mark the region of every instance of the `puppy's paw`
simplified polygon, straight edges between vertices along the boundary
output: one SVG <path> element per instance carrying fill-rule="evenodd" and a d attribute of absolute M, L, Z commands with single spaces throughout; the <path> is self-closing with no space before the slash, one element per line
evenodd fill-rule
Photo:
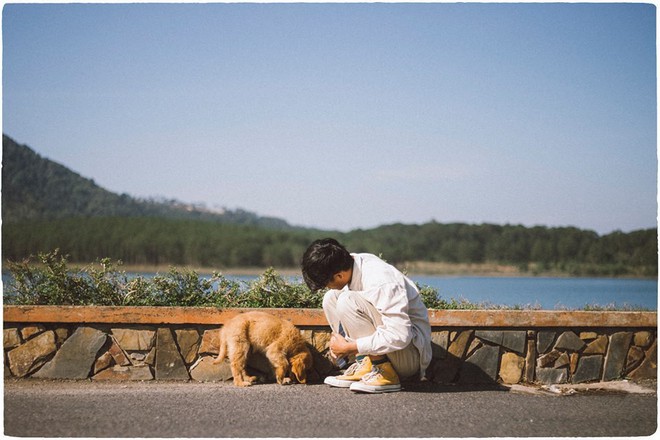
<path fill-rule="evenodd" d="M 277 381 L 281 384 L 279 385 L 291 385 L 292 383 L 291 379 L 287 377 L 286 377 L 282 379 Z"/>

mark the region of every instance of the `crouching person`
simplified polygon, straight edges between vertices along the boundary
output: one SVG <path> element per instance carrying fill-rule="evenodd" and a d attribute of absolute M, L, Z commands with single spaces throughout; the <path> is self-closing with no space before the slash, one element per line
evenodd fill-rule
<path fill-rule="evenodd" d="M 333 333 L 329 346 L 332 356 L 339 362 L 351 355 L 355 355 L 356 362 L 349 366 L 342 375 L 327 377 L 324 382 L 330 386 L 347 388 L 357 392 L 379 393 L 400 391 L 402 380 L 423 378 L 431 359 L 431 329 L 426 308 L 414 283 L 395 268 L 374 255 L 365 253 L 350 253 L 334 239 L 328 238 L 313 242 L 303 255 L 301 267 L 304 280 L 312 291 L 328 288 L 323 300 L 323 309 Z"/>

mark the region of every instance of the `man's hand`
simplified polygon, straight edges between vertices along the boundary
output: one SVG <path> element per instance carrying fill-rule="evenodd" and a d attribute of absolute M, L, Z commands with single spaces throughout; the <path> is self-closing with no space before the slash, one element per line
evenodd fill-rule
<path fill-rule="evenodd" d="M 336 358 L 339 358 L 358 353 L 357 346 L 356 342 L 347 341 L 343 336 L 339 334 L 333 333 L 330 340 L 329 346 L 331 354 Z"/>

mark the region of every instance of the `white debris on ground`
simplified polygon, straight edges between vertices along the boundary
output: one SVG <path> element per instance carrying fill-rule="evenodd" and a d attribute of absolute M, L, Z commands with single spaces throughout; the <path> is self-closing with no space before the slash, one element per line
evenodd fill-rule
<path fill-rule="evenodd" d="M 508 386 L 511 392 L 527 394 L 549 395 L 560 396 L 569 396 L 584 392 L 612 392 L 640 394 L 657 394 L 657 387 L 655 382 L 643 385 L 625 380 L 618 381 L 601 382 L 578 384 L 557 384 L 536 386 L 515 384 Z"/>

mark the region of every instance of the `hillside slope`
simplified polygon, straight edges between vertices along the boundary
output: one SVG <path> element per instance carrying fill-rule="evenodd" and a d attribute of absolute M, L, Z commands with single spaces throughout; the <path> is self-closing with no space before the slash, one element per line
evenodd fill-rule
<path fill-rule="evenodd" d="M 176 201 L 163 202 L 137 199 L 125 194 L 116 194 L 97 185 L 92 179 L 86 178 L 62 165 L 42 157 L 28 146 L 19 144 L 8 136 L 3 134 L 2 187 L 2 217 L 4 222 L 12 222 L 24 220 L 48 220 L 73 217 L 106 217 L 110 216 L 129 217 L 154 216 L 169 218 L 197 219 L 228 223 L 246 224 L 279 229 L 292 229 L 285 220 L 269 217 L 262 217 L 244 210 L 227 210 L 222 214 Z"/>

